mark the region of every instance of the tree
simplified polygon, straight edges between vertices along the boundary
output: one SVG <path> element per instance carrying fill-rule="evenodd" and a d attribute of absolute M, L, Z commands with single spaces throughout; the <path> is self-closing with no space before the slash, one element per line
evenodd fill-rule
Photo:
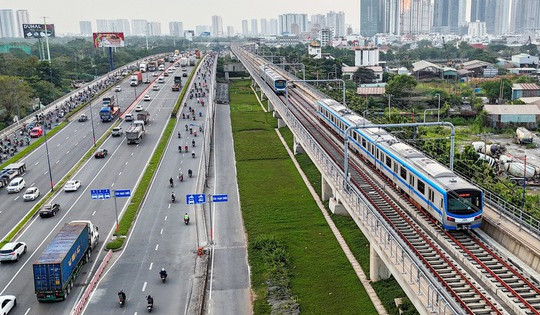
<path fill-rule="evenodd" d="M 14 116 L 20 116 L 19 118 L 26 116 L 31 110 L 29 107 L 31 99 L 32 90 L 27 83 L 17 77 L 5 76 L 0 76 L 0 121 L 7 125 L 12 124 Z"/>
<path fill-rule="evenodd" d="M 501 80 L 494 81 L 487 81 L 480 84 L 485 96 L 489 98 L 490 102 L 494 103 L 498 99 L 500 95 Z M 507 100 L 511 98 L 511 85 L 509 81 L 502 79 L 503 83 L 503 99 L 507 99 Z"/>
<path fill-rule="evenodd" d="M 402 98 L 408 96 L 413 91 L 417 84 L 417 82 L 412 76 L 406 75 L 394 75 L 388 82 L 386 89 L 386 93 L 393 95 L 394 98 Z"/>
<path fill-rule="evenodd" d="M 376 77 L 373 70 L 363 67 L 359 67 L 354 73 L 352 77 L 353 81 L 357 83 L 358 83 L 359 86 L 361 83 L 372 83 L 375 81 Z"/>

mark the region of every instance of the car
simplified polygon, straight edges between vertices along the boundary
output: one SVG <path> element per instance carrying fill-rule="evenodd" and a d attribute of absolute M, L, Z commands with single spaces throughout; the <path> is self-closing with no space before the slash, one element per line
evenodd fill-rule
<path fill-rule="evenodd" d="M 78 121 L 80 122 L 84 122 L 88 120 L 88 116 L 85 114 L 83 114 L 79 116 Z"/>
<path fill-rule="evenodd" d="M 9 313 L 16 305 L 16 297 L 12 295 L 2 295 L 4 296 L 0 296 L 0 314 L 4 315 Z"/>
<path fill-rule="evenodd" d="M 158 79 L 158 83 L 164 83 L 164 77 L 159 77 Z"/>
<path fill-rule="evenodd" d="M 182 75 L 183 77 L 187 77 L 188 76 L 187 73 L 184 72 Z"/>
<path fill-rule="evenodd" d="M 115 88 L 115 92 L 121 92 L 122 90 L 120 86 L 116 86 Z"/>
<path fill-rule="evenodd" d="M 0 262 L 9 261 L 19 261 L 21 255 L 22 256 L 27 250 L 27 245 L 23 242 L 9 242 L 11 243 L 6 243 L 0 250 Z"/>
<path fill-rule="evenodd" d="M 123 119 L 127 122 L 129 122 L 134 120 L 134 118 L 132 114 L 126 114 L 125 118 Z"/>
<path fill-rule="evenodd" d="M 124 71 L 123 70 L 121 74 L 122 76 L 126 76 L 130 73 L 126 70 L 125 70 Z"/>
<path fill-rule="evenodd" d="M 154 72 L 153 75 L 153 77 L 155 77 L 159 76 L 159 73 L 158 72 Z"/>
<path fill-rule="evenodd" d="M 147 93 L 144 97 L 144 101 L 149 101 L 151 100 L 151 96 L 148 94 Z M 142 109 L 142 107 L 140 105 L 136 107 L 136 112 L 137 111 L 143 110 Z M 139 110 L 137 110 L 138 107 L 141 107 L 141 109 Z"/>
<path fill-rule="evenodd" d="M 169 76 L 168 72 L 164 72 L 163 75 L 164 77 L 168 77 Z"/>
<path fill-rule="evenodd" d="M 173 71 L 172 69 L 168 69 L 168 71 L 167 71 L 169 74 L 174 72 Z"/>
<path fill-rule="evenodd" d="M 183 72 L 187 72 L 187 68 L 183 68 L 182 70 Z"/>
<path fill-rule="evenodd" d="M 81 185 L 80 181 L 78 180 L 71 180 L 67 182 L 64 187 L 64 191 L 67 192 L 73 191 L 77 191 Z"/>
<path fill-rule="evenodd" d="M 8 193 L 16 193 L 20 192 L 24 187 L 25 189 L 26 184 L 23 178 L 21 177 L 16 177 L 10 182 L 7 188 Z"/>
<path fill-rule="evenodd" d="M 38 198 L 40 194 L 40 192 L 38 188 L 36 187 L 29 187 L 25 192 L 23 196 L 23 200 L 26 201 L 32 201 Z"/>
<path fill-rule="evenodd" d="M 159 91 L 159 85 L 154 85 L 152 89 L 154 91 Z"/>
<path fill-rule="evenodd" d="M 43 129 L 40 127 L 35 127 L 31 129 L 30 133 L 30 137 L 35 138 L 39 138 L 43 133 Z"/>
<path fill-rule="evenodd" d="M 55 216 L 56 214 L 60 209 L 60 205 L 55 203 L 54 204 L 50 203 L 49 204 L 45 204 L 39 211 L 39 213 L 40 217 Z"/>
<path fill-rule="evenodd" d="M 148 79 L 145 79 L 144 83 L 147 84 L 151 83 L 149 82 L 151 81 L 147 78 Z"/>
<path fill-rule="evenodd" d="M 94 155 L 95 158 L 105 158 L 107 156 L 108 152 L 106 149 L 100 149 L 102 150 L 98 150 Z"/>
<path fill-rule="evenodd" d="M 112 137 L 122 136 L 121 135 L 123 134 L 123 130 L 122 127 L 114 127 L 112 131 Z"/>

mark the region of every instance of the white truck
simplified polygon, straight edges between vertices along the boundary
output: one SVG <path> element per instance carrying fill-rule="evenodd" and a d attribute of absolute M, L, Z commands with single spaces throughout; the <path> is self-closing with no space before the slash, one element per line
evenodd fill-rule
<path fill-rule="evenodd" d="M 145 129 L 144 121 L 140 120 L 137 120 L 133 122 L 133 123 L 125 132 L 126 136 L 127 144 L 139 144 L 143 137 L 146 130 Z"/>
<path fill-rule="evenodd" d="M 140 63 L 140 65 L 139 70 L 144 73 L 145 72 L 147 71 L 147 64 L 145 63 Z"/>
<path fill-rule="evenodd" d="M 188 59 L 189 58 L 184 57 L 180 58 L 180 66 L 182 67 L 186 67 L 188 64 Z"/>

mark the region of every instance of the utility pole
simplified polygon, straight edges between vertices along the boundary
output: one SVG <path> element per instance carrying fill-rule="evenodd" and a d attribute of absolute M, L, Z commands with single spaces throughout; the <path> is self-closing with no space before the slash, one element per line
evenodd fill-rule
<path fill-rule="evenodd" d="M 51 63 L 50 52 L 48 37 L 48 32 L 47 28 L 46 17 L 43 17 L 44 22 L 45 36 L 46 41 L 47 55 L 48 60 L 49 64 Z"/>

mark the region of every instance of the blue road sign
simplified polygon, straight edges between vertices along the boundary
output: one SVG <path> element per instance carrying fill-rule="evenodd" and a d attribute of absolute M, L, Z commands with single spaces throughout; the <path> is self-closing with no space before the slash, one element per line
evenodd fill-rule
<path fill-rule="evenodd" d="M 228 195 L 226 194 L 222 194 L 218 195 L 212 195 L 212 202 L 228 202 Z"/>
<path fill-rule="evenodd" d="M 189 194 L 187 195 L 186 196 L 186 204 L 202 204 L 206 202 L 206 195 L 204 194 Z"/>
<path fill-rule="evenodd" d="M 128 189 L 117 189 L 119 190 L 115 190 L 115 197 L 127 197 L 131 196 L 131 191 Z"/>
<path fill-rule="evenodd" d="M 102 200 L 111 198 L 110 189 L 100 189 L 96 190 L 92 190 L 90 191 L 92 200 L 93 199 L 100 199 Z"/>

